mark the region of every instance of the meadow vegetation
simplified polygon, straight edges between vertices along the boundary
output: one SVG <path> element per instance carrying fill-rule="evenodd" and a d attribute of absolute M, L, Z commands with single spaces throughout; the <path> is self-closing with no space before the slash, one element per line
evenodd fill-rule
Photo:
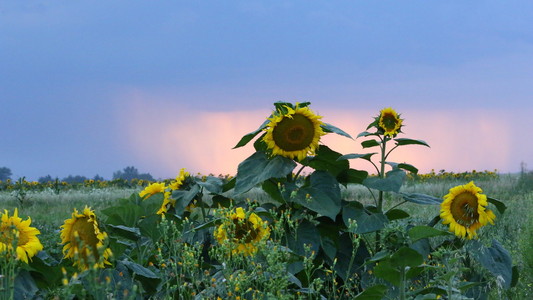
<path fill-rule="evenodd" d="M 0 207 L 3 211 L 0 232 L 0 295 L 2 299 L 426 299 L 530 299 L 533 295 L 533 220 L 533 176 L 526 170 L 515 176 L 491 171 L 454 173 L 443 171 L 420 174 L 414 165 L 387 161 L 388 154 L 399 146 L 428 146 L 424 141 L 397 137 L 401 132 L 403 119 L 391 108 L 383 109 L 357 138 L 365 148 L 376 152 L 343 155 L 320 143 L 320 136 L 327 134 L 351 135 L 332 125 L 324 123 L 308 108 L 309 103 L 294 104 L 277 102 L 273 113 L 258 129 L 244 136 L 235 147 L 245 146 L 259 135 L 253 144 L 256 152 L 240 164 L 236 176 L 194 176 L 182 169 L 175 178 L 161 181 L 129 180 L 100 181 L 90 180 L 77 184 L 28 182 L 24 180 L 0 182 Z M 348 159 L 375 166 L 375 175 L 351 168 Z M 302 173 L 303 168 L 313 170 L 308 174 Z"/>

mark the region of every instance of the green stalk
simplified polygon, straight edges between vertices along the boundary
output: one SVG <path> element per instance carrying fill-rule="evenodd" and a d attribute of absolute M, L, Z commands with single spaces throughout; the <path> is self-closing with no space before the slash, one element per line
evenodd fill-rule
<path fill-rule="evenodd" d="M 406 298 L 406 290 L 405 292 L 406 284 L 406 276 L 405 267 L 401 267 L 400 272 L 400 285 L 399 290 L 400 288 L 400 300 L 405 300 Z"/>
<path fill-rule="evenodd" d="M 380 170 L 379 174 L 378 174 L 381 179 L 385 178 L 385 168 L 386 150 L 386 146 L 387 138 L 385 135 L 381 141 L 381 153 Z M 378 198 L 378 204 L 377 206 L 378 212 L 382 213 L 383 211 L 383 197 L 384 193 L 383 191 L 379 191 Z M 376 254 L 381 249 L 380 238 L 381 235 L 379 230 L 376 233 Z"/>

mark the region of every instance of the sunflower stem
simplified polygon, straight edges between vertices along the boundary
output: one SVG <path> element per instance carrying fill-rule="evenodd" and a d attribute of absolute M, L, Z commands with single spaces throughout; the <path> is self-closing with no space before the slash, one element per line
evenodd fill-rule
<path fill-rule="evenodd" d="M 381 142 L 381 156 L 379 178 L 382 178 L 381 179 L 385 178 L 385 165 L 386 153 L 386 149 L 387 135 L 382 138 L 380 136 Z M 383 191 L 379 191 L 378 198 L 378 204 L 377 206 L 378 212 L 382 213 L 383 211 L 383 199 L 384 193 Z M 380 244 L 381 232 L 377 230 L 376 235 L 376 254 L 381 248 L 381 242 Z"/>

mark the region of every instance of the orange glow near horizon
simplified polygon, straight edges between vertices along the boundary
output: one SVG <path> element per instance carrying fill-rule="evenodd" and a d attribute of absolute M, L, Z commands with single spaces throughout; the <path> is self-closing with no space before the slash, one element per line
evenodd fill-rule
<path fill-rule="evenodd" d="M 139 161 L 143 162 L 143 169 L 153 170 L 164 177 L 174 177 L 181 168 L 186 168 L 189 172 L 207 174 L 235 174 L 239 163 L 253 153 L 252 142 L 242 148 L 232 149 L 242 136 L 257 129 L 269 114 L 271 110 L 217 112 L 195 111 L 173 105 L 153 105 L 154 101 L 147 102 L 137 98 L 122 116 L 121 121 L 129 147 Z M 476 170 L 510 170 L 511 158 L 511 141 L 506 132 L 510 131 L 510 121 L 497 112 L 473 110 L 417 111 L 400 111 L 404 124 L 402 137 L 425 140 L 432 148 L 415 145 L 400 147 L 391 154 L 388 160 L 400 163 L 406 162 L 414 165 L 423 173 L 442 170 L 458 172 Z M 358 133 L 364 130 L 379 111 L 351 111 L 331 109 L 321 110 L 312 107 L 316 113 L 323 116 L 323 121 L 337 126 L 353 136 L 355 140 L 334 134 L 327 134 L 321 142 L 341 154 L 378 152 L 377 148 L 363 149 L 360 145 L 364 138 L 355 139 Z M 351 160 L 351 167 L 376 173 L 369 162 L 362 160 Z"/>

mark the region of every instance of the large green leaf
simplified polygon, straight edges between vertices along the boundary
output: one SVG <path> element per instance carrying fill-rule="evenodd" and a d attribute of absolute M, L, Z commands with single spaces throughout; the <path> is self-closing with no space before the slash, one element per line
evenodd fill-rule
<path fill-rule="evenodd" d="M 363 233 L 374 232 L 378 230 L 383 229 L 388 222 L 387 218 L 384 214 L 380 213 L 373 213 L 363 207 L 360 203 L 356 202 L 350 202 L 349 204 L 344 206 L 342 215 L 344 223 L 348 228 L 349 224 L 349 219 L 355 220 L 357 223 L 357 227 L 354 233 L 362 234 Z"/>
<path fill-rule="evenodd" d="M 395 220 L 407 218 L 411 215 L 405 211 L 400 209 L 394 209 L 387 211 L 386 214 L 387 217 L 390 221 Z"/>
<path fill-rule="evenodd" d="M 381 145 L 379 144 L 381 143 L 377 141 L 372 139 L 373 140 L 368 140 L 361 142 L 362 147 L 365 148 L 369 148 L 377 146 Z"/>
<path fill-rule="evenodd" d="M 337 175 L 337 180 L 342 184 L 346 186 L 349 184 L 362 184 L 364 180 L 368 177 L 368 172 L 359 170 L 353 169 L 350 168 L 341 172 L 341 173 Z"/>
<path fill-rule="evenodd" d="M 130 202 L 129 204 L 123 204 L 118 206 L 110 207 L 101 211 L 103 214 L 107 215 L 106 223 L 108 224 L 130 226 L 135 226 L 137 221 L 143 214 L 143 209 L 139 206 Z M 151 196 L 156 197 L 157 195 Z"/>
<path fill-rule="evenodd" d="M 384 298 L 387 291 L 387 287 L 384 285 L 379 284 L 368 288 L 353 298 L 353 299 L 364 300 L 380 300 Z"/>
<path fill-rule="evenodd" d="M 492 240 L 492 246 L 487 248 L 483 244 L 476 240 L 471 240 L 468 244 L 470 252 L 477 261 L 497 278 L 502 281 L 503 286 L 507 289 L 510 288 L 513 281 L 513 269 L 511 256 L 507 250 L 496 240 Z"/>
<path fill-rule="evenodd" d="M 141 276 L 148 278 L 157 279 L 159 279 L 159 276 L 158 276 L 152 271 L 134 262 L 127 260 L 122 260 L 121 263 L 123 264 L 135 274 Z"/>
<path fill-rule="evenodd" d="M 382 261 L 377 265 L 374 268 L 373 273 L 376 277 L 384 279 L 396 286 L 400 286 L 401 275 L 399 270 L 393 266 L 391 264 L 389 259 L 385 259 L 387 260 Z"/>
<path fill-rule="evenodd" d="M 110 229 L 116 234 L 120 236 L 134 241 L 138 240 L 141 236 L 141 234 L 139 228 L 135 227 L 129 227 L 122 225 L 117 225 L 107 224 L 108 228 L 112 228 Z"/>
<path fill-rule="evenodd" d="M 394 139 L 397 145 L 399 146 L 415 144 L 416 145 L 421 145 L 429 147 L 429 146 L 425 141 L 421 140 L 417 140 L 405 138 L 398 138 Z"/>
<path fill-rule="evenodd" d="M 426 226 L 420 225 L 422 226 L 416 226 L 409 229 L 408 234 L 410 237 L 413 243 L 421 239 L 437 236 L 443 236 L 450 235 L 450 232 L 446 231 L 439 230 L 432 227 Z"/>
<path fill-rule="evenodd" d="M 421 254 L 420 254 L 415 250 L 411 248 L 407 247 L 402 247 L 394 253 L 392 255 L 390 258 L 390 265 L 395 268 L 402 269 L 406 267 L 415 267 L 423 263 L 424 260 Z"/>
<path fill-rule="evenodd" d="M 355 159 L 359 158 L 364 159 L 368 161 L 371 161 L 371 157 L 376 154 L 378 153 L 376 152 L 372 153 L 360 154 L 350 154 L 344 155 L 338 158 L 338 160 L 347 159 Z"/>
<path fill-rule="evenodd" d="M 310 254 L 305 251 L 304 245 L 308 245 L 310 247 L 310 251 L 318 252 L 320 245 L 320 235 L 318 230 L 314 224 L 307 220 L 303 220 L 298 226 L 295 234 L 287 235 L 288 242 L 288 246 L 291 250 L 297 254 L 302 256 Z"/>
<path fill-rule="evenodd" d="M 223 183 L 222 179 L 217 177 L 212 176 L 208 176 L 204 179 L 206 180 L 197 179 L 196 182 L 198 185 L 202 187 L 208 191 L 212 193 L 217 194 L 221 193 L 223 188 Z"/>
<path fill-rule="evenodd" d="M 279 178 L 284 177 L 291 172 L 296 167 L 296 163 L 292 160 L 282 156 L 274 156 L 273 158 L 269 158 L 265 152 L 258 151 L 239 164 L 236 178 L 235 193 L 240 194 L 246 192 L 252 188 L 270 178 Z"/>
<path fill-rule="evenodd" d="M 339 185 L 335 178 L 330 173 L 323 171 L 315 171 L 310 176 L 310 184 L 299 189 L 295 201 L 305 207 L 321 215 L 326 216 L 334 220 L 341 209 L 341 195 Z"/>
<path fill-rule="evenodd" d="M 335 133 L 349 138 L 352 139 L 352 138 L 349 134 L 342 130 L 330 124 L 326 123 L 325 123 L 321 126 L 324 132 L 326 132 Z"/>
<path fill-rule="evenodd" d="M 269 123 L 270 121 L 271 120 L 266 120 L 259 128 L 252 132 L 247 134 L 241 138 L 241 139 L 233 149 L 241 147 L 245 145 L 249 142 L 258 134 L 263 131 Z"/>
<path fill-rule="evenodd" d="M 430 205 L 440 205 L 443 200 L 440 198 L 434 197 L 429 195 L 418 193 L 400 193 L 402 196 L 404 200 L 415 203 L 419 204 Z"/>
<path fill-rule="evenodd" d="M 315 156 L 306 158 L 302 163 L 303 164 L 311 167 L 316 170 L 327 171 L 336 176 L 345 170 L 349 169 L 349 162 L 346 160 L 338 160 L 339 157 L 341 157 L 341 154 L 337 152 L 332 150 L 328 147 L 324 145 L 320 145 L 317 151 Z"/>
<path fill-rule="evenodd" d="M 339 243 L 339 233 L 338 226 L 334 224 L 329 224 L 322 221 L 317 227 L 320 234 L 321 245 L 322 249 L 327 256 L 332 260 L 334 260 L 336 256 Z"/>
<path fill-rule="evenodd" d="M 262 187 L 263 191 L 265 191 L 270 197 L 272 199 L 278 202 L 279 203 L 283 203 L 284 199 L 282 195 L 278 186 L 278 182 L 272 179 L 263 182 Z"/>
<path fill-rule="evenodd" d="M 30 273 L 26 270 L 22 269 L 17 275 L 15 279 L 14 286 L 14 299 L 33 299 L 36 294 L 39 290 L 37 286 Z M 6 279 L 1 278 L 4 280 Z"/>
<path fill-rule="evenodd" d="M 375 189 L 380 191 L 391 192 L 389 191 L 395 192 L 399 192 L 400 189 L 404 181 L 406 174 L 403 170 L 399 169 L 394 169 L 386 173 L 386 178 L 373 177 L 369 177 L 364 180 L 362 184 L 370 188 Z"/>
<path fill-rule="evenodd" d="M 188 190 L 176 190 L 172 192 L 172 198 L 176 200 L 176 202 L 174 208 L 176 212 L 177 215 L 180 216 L 184 214 L 185 209 L 198 194 L 200 191 L 200 186 L 195 184 Z"/>
<path fill-rule="evenodd" d="M 504 203 L 496 199 L 489 197 L 487 197 L 487 201 L 492 204 L 495 205 L 500 214 L 503 214 L 505 211 L 507 207 L 506 206 Z"/>

